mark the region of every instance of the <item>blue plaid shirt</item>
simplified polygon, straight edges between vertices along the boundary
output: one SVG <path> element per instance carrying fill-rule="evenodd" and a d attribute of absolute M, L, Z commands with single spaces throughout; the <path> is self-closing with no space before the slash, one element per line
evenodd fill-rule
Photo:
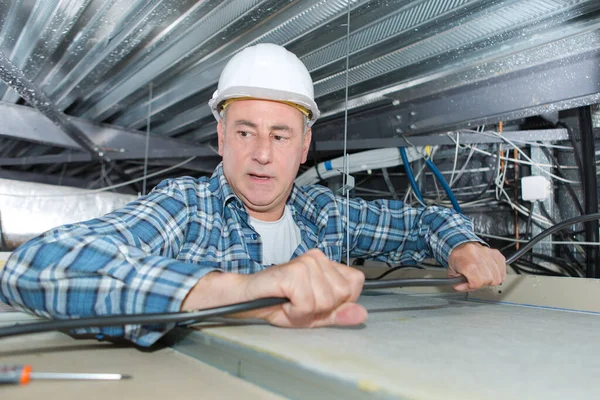
<path fill-rule="evenodd" d="M 219 164 L 211 178 L 182 177 L 163 181 L 148 195 L 100 218 L 56 228 L 24 244 L 11 255 L 0 275 L 0 300 L 45 317 L 72 318 L 100 315 L 166 312 L 177 312 L 190 289 L 207 273 L 217 270 L 246 274 L 255 273 L 269 267 L 262 264 L 262 246 L 260 237 L 249 224 L 247 211 L 228 184 Z M 345 256 L 347 223 L 349 223 L 351 257 L 369 258 L 394 264 L 411 264 L 432 256 L 445 266 L 452 248 L 469 241 L 479 241 L 469 220 L 450 209 L 436 207 L 412 208 L 399 201 L 350 199 L 348 215 L 345 198 L 335 196 L 328 188 L 314 185 L 300 188 L 295 186 L 287 202 L 303 239 L 292 257 L 297 257 L 312 248 L 318 248 L 331 259 L 339 261 Z M 119 327 L 79 330 L 74 333 L 92 333 L 123 337 L 143 346 L 150 346 L 172 327 L 129 325 L 124 328 Z"/>

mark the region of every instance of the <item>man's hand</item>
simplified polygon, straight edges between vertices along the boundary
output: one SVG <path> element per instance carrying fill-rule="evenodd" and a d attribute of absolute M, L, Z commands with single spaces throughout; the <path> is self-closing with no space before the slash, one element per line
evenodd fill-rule
<path fill-rule="evenodd" d="M 472 291 L 487 286 L 493 286 L 498 285 L 504 281 L 506 274 L 506 266 L 504 256 L 497 250 L 488 248 L 476 242 L 469 242 L 456 247 L 450 254 L 447 273 L 449 277 L 465 276 L 469 282 L 460 284 L 454 286 L 455 290 L 463 292 Z"/>
<path fill-rule="evenodd" d="M 361 271 L 330 260 L 321 250 L 313 249 L 285 264 L 270 267 L 258 273 L 249 275 L 215 272 L 210 273 L 200 280 L 189 293 L 181 307 L 181 311 L 209 308 L 268 297 L 284 297 L 290 299 L 289 303 L 237 314 L 236 317 L 249 317 L 263 319 L 274 325 L 285 327 L 317 327 L 329 325 L 355 325 L 366 321 L 367 313 L 364 307 L 356 303 L 363 287 L 365 276 Z"/>
<path fill-rule="evenodd" d="M 286 297 L 291 301 L 285 304 L 254 311 L 254 316 L 261 318 L 274 325 L 285 327 L 316 327 L 330 325 L 355 325 L 366 321 L 367 313 L 364 307 L 356 303 L 362 289 L 365 277 L 361 271 L 330 260 L 319 250 L 313 249 L 285 264 L 272 267 L 250 276 L 244 288 L 248 298 L 271 297 Z"/>

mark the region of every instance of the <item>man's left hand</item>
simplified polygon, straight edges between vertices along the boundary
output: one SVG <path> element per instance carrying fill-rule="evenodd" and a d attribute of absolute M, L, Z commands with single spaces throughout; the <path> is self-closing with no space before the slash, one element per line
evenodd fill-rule
<path fill-rule="evenodd" d="M 455 290 L 463 292 L 473 291 L 486 286 L 493 286 L 498 285 L 504 281 L 506 274 L 506 268 L 505 257 L 497 250 L 486 247 L 476 242 L 470 242 L 457 246 L 449 255 L 447 273 L 448 277 L 466 276 L 468 282 L 459 284 L 454 286 Z"/>

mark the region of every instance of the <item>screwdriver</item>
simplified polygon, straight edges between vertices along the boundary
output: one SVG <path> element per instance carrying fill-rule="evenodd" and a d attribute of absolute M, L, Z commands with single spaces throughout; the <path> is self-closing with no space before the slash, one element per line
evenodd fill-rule
<path fill-rule="evenodd" d="M 30 365 L 0 365 L 0 384 L 17 384 L 26 385 L 32 380 L 113 380 L 130 379 L 133 378 L 129 375 L 106 373 L 65 373 L 43 372 L 33 372 Z"/>

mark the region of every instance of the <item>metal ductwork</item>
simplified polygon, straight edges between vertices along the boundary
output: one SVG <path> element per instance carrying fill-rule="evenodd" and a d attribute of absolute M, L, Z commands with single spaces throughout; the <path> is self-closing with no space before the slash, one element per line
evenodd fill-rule
<path fill-rule="evenodd" d="M 0 179 L 0 225 L 2 230 L 3 246 L 5 251 L 13 250 L 26 241 L 48 230 L 61 225 L 90 219 L 101 216 L 123 206 L 136 199 L 136 196 L 105 192 L 101 192 L 67 187 Z"/>

